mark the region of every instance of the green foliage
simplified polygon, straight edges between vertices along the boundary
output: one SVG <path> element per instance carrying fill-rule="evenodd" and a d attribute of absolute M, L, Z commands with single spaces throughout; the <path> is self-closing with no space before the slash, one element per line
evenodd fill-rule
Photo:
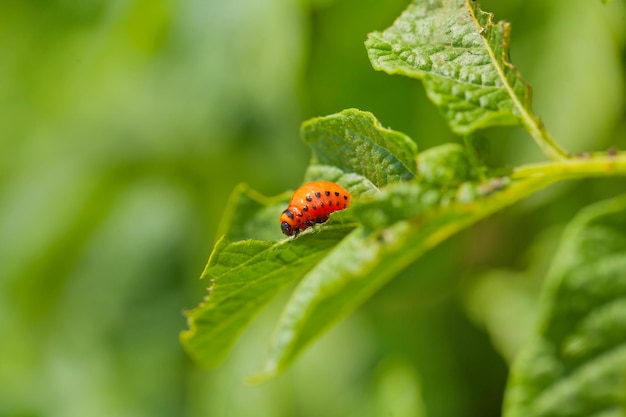
<path fill-rule="evenodd" d="M 228 219 L 224 227 L 226 237 L 219 241 L 202 276 L 212 280 L 209 297 L 202 305 L 188 313 L 190 330 L 181 334 L 181 339 L 190 353 L 205 366 L 215 366 L 222 360 L 240 333 L 263 305 L 293 281 L 300 278 L 323 259 L 327 252 L 355 227 L 347 213 L 336 213 L 319 234 L 305 233 L 297 239 L 276 241 L 281 234 L 275 226 L 281 210 L 275 201 L 286 204 L 286 198 L 266 199 L 243 187 L 234 193 Z M 320 177 L 341 182 L 355 195 L 365 194 L 389 183 L 413 177 L 415 169 L 416 146 L 408 137 L 381 127 L 371 114 L 354 110 L 346 110 L 340 114 L 313 120 L 303 126 L 303 135 L 313 151 L 311 178 Z M 267 236 L 275 240 L 245 240 L 246 234 L 260 238 Z M 340 260 L 351 250 L 338 249 Z"/>
<path fill-rule="evenodd" d="M 589 207 L 581 212 L 569 225 L 562 238 L 560 246 L 547 279 L 535 336 L 522 351 L 514 364 L 507 394 L 505 412 L 505 417 L 590 416 L 622 416 L 626 411 L 626 195 Z"/>
<path fill-rule="evenodd" d="M 428 95 L 441 110 L 455 132 L 459 134 L 467 134 L 484 127 L 519 123 L 521 113 L 530 110 L 530 89 L 508 59 L 510 26 L 507 22 L 492 23 L 492 14 L 481 11 L 475 2 L 463 0 L 432 0 L 428 1 L 414 1 L 392 26 L 383 32 L 375 32 L 369 35 L 366 45 L 374 68 L 392 74 L 401 74 L 423 80 Z"/>
<path fill-rule="evenodd" d="M 500 415 L 508 364 L 523 349 L 507 394 L 507 413 L 590 410 L 601 406 L 600 415 L 623 415 L 618 370 L 624 308 L 617 302 L 595 307 L 584 317 L 561 302 L 570 299 L 589 306 L 606 290 L 601 273 L 608 270 L 602 237 L 620 239 L 623 227 L 612 221 L 594 232 L 597 255 L 582 257 L 576 267 L 596 281 L 578 280 L 577 293 L 540 290 L 563 228 L 582 206 L 624 193 L 624 135 L 625 1 L 482 1 L 495 16 L 480 11 L 477 2 L 324 0 L 293 2 L 274 0 L 109 2 L 89 1 L 4 2 L 1 15 L 0 96 L 0 416 L 186 416 L 190 417 L 445 416 L 482 417 Z M 285 239 L 276 220 L 296 187 L 311 180 L 334 180 L 352 191 L 354 205 L 293 239 Z M 367 58 L 393 52 L 385 71 L 409 76 L 393 77 L 373 70 Z M 432 69 L 411 67 L 405 56 L 432 59 Z M 280 375 L 255 388 L 242 383 L 242 376 L 256 372 L 256 382 Z M 548 362 L 569 372 L 543 374 L 540 364 Z M 542 322 L 533 326 L 538 300 L 555 299 L 539 311 Z M 306 147 L 296 137 L 303 118 L 338 113 L 306 122 L 301 131 Z M 196 278 L 216 242 L 215 250 L 200 281 Z M 537 340 L 555 348 L 547 353 L 536 347 Z M 538 115 L 567 151 L 549 136 Z M 564 245 L 548 278 L 554 278 Z M 492 85 L 478 83 L 483 70 Z M 413 26 L 411 16 L 427 8 Z M 385 31 L 407 6 L 398 23 Z M 363 47 L 367 32 L 377 31 Z M 563 244 L 576 237 L 568 231 Z M 370 41 L 385 47 L 371 50 Z"/>
<path fill-rule="evenodd" d="M 302 137 L 313 153 L 305 180 L 325 179 L 339 182 L 353 192 L 354 206 L 332 216 L 329 222 L 294 238 L 278 240 L 270 230 L 281 209 L 274 200 L 250 197 L 250 190 L 236 195 L 225 236 L 267 238 L 272 240 L 218 240 L 202 277 L 212 280 L 208 298 L 188 314 L 190 329 L 180 336 L 188 352 L 201 364 L 212 368 L 221 362 L 241 332 L 263 305 L 290 284 L 299 280 L 278 321 L 265 369 L 250 380 L 261 382 L 285 370 L 313 339 L 351 313 L 405 268 L 442 241 L 493 213 L 553 183 L 574 177 L 626 175 L 626 153 L 594 153 L 572 159 L 552 138 L 531 110 L 529 88 L 508 58 L 510 26 L 504 22 L 493 24 L 491 14 L 481 11 L 475 2 L 462 0 L 414 1 L 389 30 L 371 34 L 366 44 L 373 65 L 377 69 L 421 79 L 431 100 L 438 106 L 455 132 L 466 135 L 465 146 L 449 142 L 418 153 L 416 144 L 405 135 L 382 127 L 372 114 L 354 109 L 303 123 Z M 596 280 L 624 279 L 618 272 L 625 259 L 618 254 L 624 237 L 610 232 L 624 224 L 614 224 L 615 214 L 604 230 L 594 229 L 600 249 L 610 249 L 610 256 L 596 248 L 595 253 L 606 257 L 612 272 L 580 274 L 595 265 L 596 258 L 582 255 L 569 236 L 563 253 L 555 262 L 555 271 L 564 270 L 563 256 L 576 259 L 571 268 L 573 294 L 554 290 L 555 279 L 566 286 L 566 272 L 553 272 L 548 284 L 541 339 L 527 348 L 514 373 L 506 412 L 516 416 L 584 415 L 588 412 L 622 403 L 623 384 L 605 384 L 598 393 L 573 406 L 571 397 L 588 388 L 595 379 L 607 376 L 612 383 L 623 379 L 623 355 L 615 351 L 588 365 L 589 371 L 570 374 L 587 359 L 624 342 L 620 282 L 607 286 L 601 297 L 588 290 Z M 489 170 L 485 163 L 490 149 L 489 142 L 475 131 L 481 128 L 521 123 L 553 162 L 519 167 L 513 170 Z M 591 236 L 585 225 L 572 227 L 583 241 Z M 604 306 L 609 295 L 619 298 Z"/>
<path fill-rule="evenodd" d="M 215 366 L 221 362 L 243 329 L 249 322 L 270 299 L 295 280 L 299 278 L 322 258 L 346 232 L 345 228 L 330 228 L 330 230 L 318 236 L 308 235 L 298 240 L 295 244 L 287 246 L 277 242 L 256 240 L 231 242 L 224 238 L 217 243 L 202 277 L 210 278 L 212 282 L 207 300 L 196 309 L 188 313 L 191 329 L 180 336 L 190 352 L 194 354 L 199 363 L 207 367 Z"/>
<path fill-rule="evenodd" d="M 416 164 L 417 146 L 411 139 L 402 133 L 383 128 L 371 113 L 364 112 L 357 110 L 346 110 L 338 114 L 310 120 L 304 123 L 302 127 L 302 138 L 311 148 L 313 154 L 311 163 L 325 165 L 338 168 L 345 172 L 356 173 L 364 177 L 377 187 L 382 187 L 390 183 L 412 178 L 416 171 Z"/>
<path fill-rule="evenodd" d="M 471 164 L 469 156 L 465 149 L 460 144 L 450 143 L 428 149 L 420 154 L 418 160 L 419 173 L 423 182 L 442 187 L 456 186 L 462 182 L 476 180 L 477 174 L 475 167 Z"/>
<path fill-rule="evenodd" d="M 539 119 L 532 114 L 530 89 L 509 59 L 510 25 L 503 21 L 493 24 L 493 14 L 480 10 L 477 2 L 469 0 L 415 0 L 387 31 L 370 33 L 366 46 L 374 68 L 392 74 L 401 74 L 411 77 L 422 79 L 428 96 L 444 115 L 453 131 L 464 136 L 487 127 L 522 123 L 533 135 L 540 146 L 553 156 L 560 157 L 564 155 L 564 151 L 546 135 Z"/>

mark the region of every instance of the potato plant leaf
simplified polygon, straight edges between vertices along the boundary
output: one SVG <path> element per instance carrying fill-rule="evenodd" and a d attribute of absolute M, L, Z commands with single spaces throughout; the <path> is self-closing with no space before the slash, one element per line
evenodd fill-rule
<path fill-rule="evenodd" d="M 626 195 L 586 208 L 574 219 L 565 231 L 546 283 L 535 338 L 528 343 L 515 361 L 507 390 L 504 417 L 617 417 L 626 415 Z"/>
<path fill-rule="evenodd" d="M 216 244 L 201 278 L 209 281 L 209 293 L 205 300 L 195 309 L 186 312 L 190 328 L 180 334 L 181 342 L 191 357 L 202 366 L 209 368 L 217 366 L 226 356 L 240 334 L 264 305 L 291 283 L 300 278 L 354 227 L 349 221 L 341 222 L 336 220 L 320 233 L 303 235 L 291 242 L 274 240 L 242 239 L 244 232 L 254 236 L 271 236 L 277 239 L 281 234 L 277 223 L 278 214 L 286 202 L 283 195 L 275 199 L 266 199 L 242 185 L 232 195 L 227 224 L 223 226 L 225 234 Z"/>
<path fill-rule="evenodd" d="M 260 381 L 280 373 L 321 333 L 352 312 L 403 269 L 431 248 L 464 228 L 517 201 L 561 179 L 595 175 L 625 175 L 626 157 L 620 153 L 585 157 L 521 168 L 502 176 L 492 176 L 478 158 L 487 146 L 481 141 L 461 144 L 444 144 L 417 154 L 417 146 L 405 135 L 385 128 L 369 113 L 352 109 L 338 114 L 306 121 L 302 130 L 304 138 L 313 151 L 312 163 L 305 174 L 306 179 L 323 179 L 340 182 L 353 193 L 353 205 L 346 210 L 333 213 L 326 223 L 310 228 L 294 238 L 283 238 L 277 219 L 290 197 L 290 193 L 267 199 L 244 186 L 235 191 L 221 229 L 223 235 L 216 244 L 202 277 L 209 281 L 209 295 L 198 307 L 188 312 L 189 330 L 181 332 L 181 340 L 188 353 L 204 367 L 214 367 L 224 359 L 240 334 L 256 314 L 276 295 L 292 283 L 299 281 L 279 320 L 265 368 L 253 380 Z"/>
<path fill-rule="evenodd" d="M 302 127 L 302 136 L 304 140 L 311 148 L 313 153 L 312 163 L 333 166 L 345 172 L 358 174 L 365 178 L 377 187 L 381 187 L 392 182 L 409 179 L 415 175 L 416 167 L 417 145 L 407 136 L 402 133 L 382 127 L 380 123 L 371 113 L 353 109 L 348 109 L 334 115 L 312 119 L 304 123 Z"/>
<path fill-rule="evenodd" d="M 510 25 L 502 21 L 493 24 L 492 14 L 481 11 L 476 1 L 468 0 L 414 0 L 391 27 L 382 32 L 371 33 L 365 43 L 373 68 L 392 74 L 399 74 L 423 80 L 427 95 L 441 111 L 455 133 L 466 135 L 480 129 L 496 125 L 508 125 L 520 123 L 538 123 L 532 114 L 530 89 L 509 59 L 509 43 Z"/>
<path fill-rule="evenodd" d="M 442 193 L 440 187 L 417 181 L 411 181 L 393 184 L 374 195 L 365 198 L 353 207 L 354 215 L 363 224 L 354 230 L 336 246 L 307 273 L 295 290 L 279 321 L 269 358 L 263 371 L 252 378 L 252 382 L 259 382 L 272 377 L 284 370 L 308 344 L 334 323 L 351 313 L 382 286 L 424 253 L 455 233 L 496 211 L 528 195 L 550 183 L 543 178 L 531 178 L 507 184 L 499 179 L 497 190 L 476 185 L 476 192 L 473 197 L 462 201 L 457 198 L 464 187 L 452 188 Z"/>
<path fill-rule="evenodd" d="M 288 285 L 301 277 L 326 255 L 328 251 L 356 226 L 349 210 L 335 213 L 319 232 L 303 233 L 295 239 L 285 239 L 279 230 L 278 217 L 290 198 L 291 193 L 268 199 L 243 185 L 235 189 L 220 230 L 222 236 L 216 244 L 201 278 L 210 280 L 209 296 L 196 308 L 187 312 L 189 330 L 181 332 L 181 341 L 189 354 L 204 367 L 214 367 L 223 360 L 242 331 L 263 306 Z M 314 164 L 306 171 L 308 179 L 324 179 L 339 182 L 350 190 L 354 197 L 371 193 L 389 182 L 413 177 L 415 170 L 416 145 L 406 135 L 383 128 L 371 113 L 354 110 L 347 110 L 342 113 L 305 122 L 302 130 L 305 141 L 312 148 Z"/>

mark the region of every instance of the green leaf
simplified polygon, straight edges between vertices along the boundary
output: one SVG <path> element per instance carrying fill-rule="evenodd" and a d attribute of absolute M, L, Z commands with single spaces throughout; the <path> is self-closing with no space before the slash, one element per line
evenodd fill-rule
<path fill-rule="evenodd" d="M 267 198 L 242 185 L 234 191 L 220 229 L 223 236 L 215 246 L 202 277 L 212 280 L 208 298 L 195 309 L 188 312 L 189 330 L 181 333 L 181 340 L 187 351 L 197 362 L 206 367 L 214 367 L 223 360 L 242 331 L 263 306 L 288 285 L 301 277 L 325 256 L 327 252 L 355 227 L 350 210 L 334 213 L 319 231 L 301 234 L 297 239 L 277 240 L 281 237 L 278 218 L 289 198 L 287 194 L 273 198 Z M 356 196 L 370 194 L 386 183 L 414 177 L 417 147 L 407 136 L 381 127 L 379 122 L 369 113 L 348 109 L 340 114 L 310 120 L 303 125 L 303 137 L 312 149 L 314 163 L 307 171 L 308 180 L 323 179 L 340 182 Z"/>
<path fill-rule="evenodd" d="M 349 218 L 334 216 L 327 227 L 316 234 L 306 234 L 287 244 L 287 240 L 277 241 L 282 235 L 278 226 L 278 216 L 289 197 L 285 195 L 269 198 L 260 195 L 243 184 L 233 192 L 221 230 L 224 235 L 216 244 L 201 278 L 210 280 L 209 296 L 196 308 L 186 312 L 189 324 L 189 330 L 182 332 L 180 336 L 183 345 L 191 357 L 204 367 L 216 367 L 225 357 L 240 334 L 257 313 L 276 295 L 292 282 L 300 278 L 354 227 Z M 271 240 L 249 239 L 250 235 Z"/>
<path fill-rule="evenodd" d="M 507 389 L 504 416 L 509 417 L 565 417 L 626 416 L 626 195 L 615 199 L 597 204 L 582 211 L 566 229 L 546 283 L 539 321 L 534 339 L 526 346 L 515 362 Z"/>
<path fill-rule="evenodd" d="M 455 143 L 448 143 L 431 148 L 421 153 L 418 159 L 418 169 L 421 179 L 427 183 L 446 187 L 455 186 L 463 182 L 477 179 L 478 174 L 470 159 L 470 157 L 464 147 Z"/>
<path fill-rule="evenodd" d="M 212 281 L 208 297 L 196 309 L 186 312 L 190 329 L 181 333 L 181 341 L 189 354 L 196 362 L 205 367 L 216 367 L 225 357 L 240 334 L 256 314 L 276 295 L 292 282 L 300 278 L 328 252 L 352 227 L 340 224 L 327 227 L 318 233 L 303 235 L 291 241 L 285 240 L 281 242 L 250 240 L 231 242 L 224 238 L 217 242 L 202 278 L 208 278 Z"/>
<path fill-rule="evenodd" d="M 307 345 L 329 327 L 352 312 L 381 287 L 424 253 L 455 233 L 496 211 L 549 184 L 545 179 L 535 177 L 515 182 L 489 195 L 477 194 L 477 199 L 465 202 L 458 201 L 449 195 L 436 194 L 436 189 L 414 181 L 393 184 L 353 205 L 354 216 L 362 221 L 363 226 L 356 228 L 309 271 L 295 290 L 283 313 L 277 328 L 269 358 L 263 371 L 251 380 L 258 383 L 283 371 Z"/>
<path fill-rule="evenodd" d="M 210 296 L 198 307 L 188 313 L 189 329 L 181 334 L 181 341 L 188 352 L 198 363 L 211 368 L 221 362 L 245 327 L 267 302 L 287 286 L 302 278 L 280 320 L 267 366 L 257 380 L 273 376 L 285 369 L 309 343 L 330 326 L 352 312 L 377 290 L 425 252 L 458 231 L 495 212 L 559 180 L 594 175 L 623 175 L 626 171 L 626 159 L 622 153 L 596 155 L 520 168 L 508 176 L 485 178 L 476 175 L 475 169 L 482 166 L 476 153 L 473 158 L 461 145 L 444 145 L 427 150 L 416 159 L 416 147 L 405 135 L 382 128 L 369 113 L 352 110 L 340 114 L 307 122 L 303 131 L 314 152 L 313 162 L 306 172 L 307 178 L 339 181 L 353 192 L 354 204 L 349 209 L 334 213 L 325 224 L 311 228 L 295 238 L 279 240 L 278 217 L 290 195 L 286 194 L 268 199 L 242 186 L 235 191 L 221 229 L 225 236 L 217 242 L 203 276 L 211 280 Z M 357 156 L 362 160 L 380 163 L 369 169 L 358 164 Z M 466 145 L 472 153 L 482 145 L 472 142 Z M 339 153 L 333 160 L 331 149 Z"/>
<path fill-rule="evenodd" d="M 464 135 L 489 126 L 537 122 L 532 115 L 530 89 L 509 60 L 509 41 L 510 25 L 503 21 L 493 24 L 492 14 L 481 11 L 476 2 L 468 0 L 415 0 L 391 27 L 382 32 L 374 32 L 369 35 L 366 45 L 373 68 L 392 74 L 400 74 L 415 78 L 422 79 L 428 96 L 440 109 L 454 132 Z"/>
<path fill-rule="evenodd" d="M 353 109 L 349 109 L 333 115 L 312 119 L 304 123 L 302 127 L 302 136 L 304 140 L 311 148 L 313 153 L 312 164 L 333 166 L 346 173 L 353 173 L 364 177 L 378 188 L 390 183 L 411 178 L 415 175 L 416 167 L 417 145 L 407 136 L 402 133 L 382 127 L 380 123 L 371 113 Z"/>

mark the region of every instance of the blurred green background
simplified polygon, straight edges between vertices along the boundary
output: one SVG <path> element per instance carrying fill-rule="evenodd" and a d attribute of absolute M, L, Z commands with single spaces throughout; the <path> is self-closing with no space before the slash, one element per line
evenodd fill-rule
<path fill-rule="evenodd" d="M 215 238 L 216 229 L 232 187 L 242 181 L 268 196 L 299 186 L 310 154 L 297 135 L 302 120 L 354 107 L 373 112 L 383 124 L 411 135 L 422 149 L 447 141 L 456 141 L 417 81 L 372 71 L 363 46 L 367 32 L 385 29 L 406 6 L 408 0 L 126 0 L 0 1 L 0 416 L 117 416 L 274 416 L 498 416 L 509 361 L 523 340 L 532 318 L 537 289 L 563 226 L 576 211 L 590 202 L 626 191 L 623 179 L 588 180 L 557 186 L 495 216 L 445 243 L 406 271 L 355 314 L 314 345 L 284 376 L 259 387 L 244 386 L 242 377 L 259 370 L 282 299 L 271 305 L 246 333 L 226 363 L 214 372 L 197 369 L 185 356 L 177 337 L 186 326 L 182 311 L 200 303 L 208 284 L 198 280 Z M 534 89 L 535 108 L 557 140 L 573 152 L 626 146 L 624 63 L 626 59 L 626 15 L 624 2 L 516 0 L 485 0 L 482 7 L 513 23 L 512 58 Z M 531 140 L 520 128 L 490 129 L 494 167 L 542 159 Z"/>

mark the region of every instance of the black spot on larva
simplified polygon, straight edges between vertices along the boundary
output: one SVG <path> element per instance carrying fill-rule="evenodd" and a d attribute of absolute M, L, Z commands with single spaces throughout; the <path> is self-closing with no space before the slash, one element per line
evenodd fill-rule
<path fill-rule="evenodd" d="M 322 197 L 321 196 L 321 193 L 319 192 L 315 192 L 315 196 L 318 198 Z"/>
<path fill-rule="evenodd" d="M 315 225 L 315 221 L 313 220 L 307 220 L 305 223 L 306 225 L 310 227 L 311 226 Z"/>
<path fill-rule="evenodd" d="M 313 205 L 312 208 L 313 210 L 317 210 L 317 206 L 315 205 Z"/>
<path fill-rule="evenodd" d="M 303 215 L 302 211 L 301 213 L 300 211 L 298 214 L 299 217 L 302 217 Z"/>
<path fill-rule="evenodd" d="M 347 200 L 348 199 L 347 195 L 345 195 L 343 196 L 344 200 Z"/>
<path fill-rule="evenodd" d="M 292 211 L 288 209 L 285 209 L 283 213 L 287 215 L 290 219 L 294 219 L 294 215 Z"/>
<path fill-rule="evenodd" d="M 324 202 L 323 201 L 320 203 L 320 207 L 324 207 Z"/>
<path fill-rule="evenodd" d="M 330 191 L 325 191 L 325 195 L 328 196 L 330 196 Z"/>
<path fill-rule="evenodd" d="M 335 205 L 338 207 L 340 206 L 339 200 L 338 202 L 337 200 Z"/>
<path fill-rule="evenodd" d="M 308 205 L 304 205 L 302 209 L 304 211 L 308 211 L 309 209 Z"/>
<path fill-rule="evenodd" d="M 306 199 L 309 203 L 310 202 L 313 200 L 311 196 L 307 194 Z"/>
<path fill-rule="evenodd" d="M 344 209 L 348 207 L 347 206 L 345 203 L 343 206 Z"/>
<path fill-rule="evenodd" d="M 334 193 L 337 198 L 340 194 L 339 192 L 335 191 Z"/>

